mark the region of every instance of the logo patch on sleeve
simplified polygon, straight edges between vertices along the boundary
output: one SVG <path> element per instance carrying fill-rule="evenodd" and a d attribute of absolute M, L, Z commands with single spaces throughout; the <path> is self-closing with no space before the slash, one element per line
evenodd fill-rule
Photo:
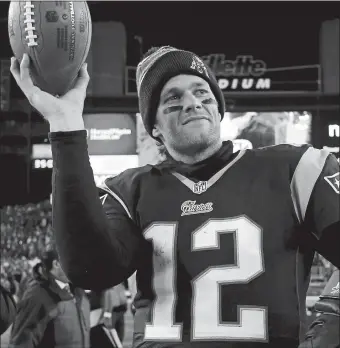
<path fill-rule="evenodd" d="M 100 199 L 103 206 L 107 198 L 108 194 L 104 194 L 103 196 L 100 196 Z"/>
<path fill-rule="evenodd" d="M 329 176 L 325 176 L 324 178 L 326 181 L 338 195 L 339 193 L 339 187 L 340 183 L 339 172 L 337 173 Z"/>

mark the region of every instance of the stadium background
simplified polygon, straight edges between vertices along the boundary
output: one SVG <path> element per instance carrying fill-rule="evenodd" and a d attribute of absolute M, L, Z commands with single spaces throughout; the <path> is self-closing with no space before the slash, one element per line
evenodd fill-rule
<path fill-rule="evenodd" d="M 177 17 L 179 35 L 171 29 L 172 7 L 158 9 L 166 12 L 169 18 L 154 18 L 152 25 L 138 15 L 142 11 L 150 14 L 158 4 L 134 5 L 133 11 L 129 2 L 121 4 L 113 9 L 111 3 L 89 2 L 93 23 L 93 38 L 88 60 L 88 69 L 91 77 L 84 113 L 85 125 L 88 131 L 88 141 L 91 164 L 98 184 L 108 176 L 117 174 L 127 168 L 159 161 L 162 155 L 142 126 L 138 110 L 135 82 L 135 68 L 142 54 L 153 45 L 168 44 L 195 51 L 203 57 L 213 69 L 225 94 L 227 111 L 222 126 L 222 138 L 233 140 L 237 147 L 258 147 L 287 142 L 298 143 L 310 143 L 319 148 L 325 147 L 339 156 L 339 38 L 339 19 L 335 19 L 331 10 L 316 17 L 261 16 L 255 17 L 225 15 L 225 10 L 215 8 L 214 17 L 207 34 L 215 35 L 215 40 L 201 41 L 185 20 L 191 9 L 182 6 L 182 16 Z M 50 148 L 47 137 L 48 125 L 29 105 L 16 85 L 9 72 L 9 61 L 11 52 L 8 41 L 6 15 L 8 3 L 0 3 L 0 40 L 2 44 L 0 56 L 1 113 L 0 120 L 0 155 L 1 257 L 1 282 L 14 291 L 19 278 L 24 278 L 29 274 L 41 251 L 52 243 L 51 210 L 50 204 L 52 161 Z M 307 302 L 309 318 L 314 319 L 313 304 L 332 271 L 332 266 L 317 254 L 313 267 Z M 127 336 L 124 345 L 128 348 L 131 341 L 132 316 L 127 312 Z M 221 29 L 221 24 L 226 34 L 226 39 L 217 39 L 216 35 Z M 244 29 L 237 35 L 229 35 L 240 26 Z M 2 337 L 2 347 L 6 347 L 7 334 Z M 256 73 L 254 66 L 261 66 L 261 74 Z M 275 39 L 269 34 L 268 27 L 275 33 Z M 203 12 L 200 18 L 206 21 Z"/>

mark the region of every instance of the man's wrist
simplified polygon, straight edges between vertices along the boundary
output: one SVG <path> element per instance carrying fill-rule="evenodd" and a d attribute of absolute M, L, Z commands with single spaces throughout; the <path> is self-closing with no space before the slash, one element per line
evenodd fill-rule
<path fill-rule="evenodd" d="M 71 115 L 69 117 L 61 118 L 63 119 L 58 119 L 50 120 L 50 132 L 67 132 L 74 131 L 85 130 L 84 122 L 82 118 L 83 117 L 75 117 Z"/>

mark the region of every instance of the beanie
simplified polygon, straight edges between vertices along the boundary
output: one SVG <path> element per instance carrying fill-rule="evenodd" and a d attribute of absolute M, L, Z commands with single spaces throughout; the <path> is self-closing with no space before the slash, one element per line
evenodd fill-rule
<path fill-rule="evenodd" d="M 152 136 L 152 132 L 155 122 L 157 110 L 162 89 L 169 79 L 180 74 L 187 74 L 199 76 L 208 82 L 218 104 L 218 108 L 222 119 L 225 111 L 225 105 L 223 93 L 219 87 L 215 77 L 211 69 L 198 56 L 191 52 L 177 49 L 170 46 L 164 46 L 157 49 L 145 58 L 138 64 L 136 74 L 137 89 L 139 100 L 139 108 L 146 131 Z"/>

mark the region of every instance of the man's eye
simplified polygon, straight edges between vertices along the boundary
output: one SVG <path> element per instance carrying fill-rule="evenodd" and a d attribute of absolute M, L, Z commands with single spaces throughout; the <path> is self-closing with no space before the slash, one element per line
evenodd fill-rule
<path fill-rule="evenodd" d="M 198 89 L 197 91 L 196 89 L 196 94 L 200 96 L 205 95 L 209 92 L 208 91 L 204 89 Z"/>
<path fill-rule="evenodd" d="M 171 96 L 167 98 L 166 97 L 165 103 L 169 102 L 170 101 L 178 100 L 179 98 L 179 96 L 177 95 L 173 95 Z"/>

